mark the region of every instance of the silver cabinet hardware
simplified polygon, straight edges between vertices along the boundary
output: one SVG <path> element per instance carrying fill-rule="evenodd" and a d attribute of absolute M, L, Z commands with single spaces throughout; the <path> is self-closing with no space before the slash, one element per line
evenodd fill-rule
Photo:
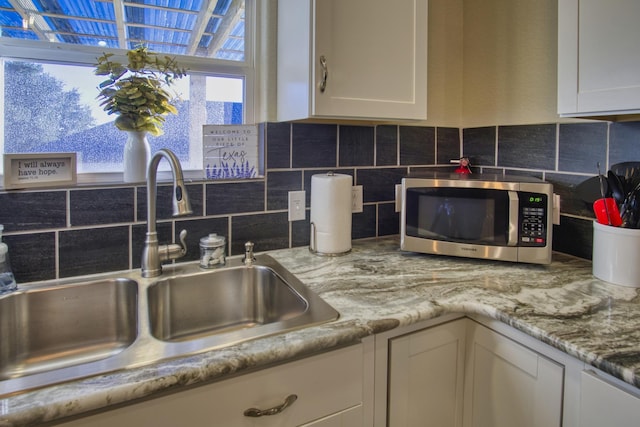
<path fill-rule="evenodd" d="M 326 58 L 324 55 L 321 55 L 319 59 L 321 67 L 322 67 L 322 79 L 319 86 L 320 92 L 324 93 L 326 89 L 328 76 L 328 70 Z"/>

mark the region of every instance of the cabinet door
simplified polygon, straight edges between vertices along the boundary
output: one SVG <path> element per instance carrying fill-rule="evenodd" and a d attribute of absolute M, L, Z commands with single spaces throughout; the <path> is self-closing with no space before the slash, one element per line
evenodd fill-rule
<path fill-rule="evenodd" d="M 562 115 L 584 115 L 630 113 L 640 112 L 640 26 L 637 21 L 640 14 L 640 3 L 636 0 L 559 0 L 558 61 L 558 112 Z"/>
<path fill-rule="evenodd" d="M 464 370 L 465 338 L 465 319 L 455 321 L 393 339 L 390 345 L 389 378 L 389 427 L 411 427 L 415 426 L 454 427 L 462 425 L 462 409 Z"/>
<path fill-rule="evenodd" d="M 402 119 L 426 119 L 427 91 L 427 0 L 398 0 L 391 3 L 384 0 L 279 0 L 278 19 L 278 121 L 315 117 Z"/>
<path fill-rule="evenodd" d="M 202 426 L 247 427 L 288 427 L 300 425 L 355 407 L 361 408 L 363 388 L 363 345 L 356 345 L 347 348 L 308 358 L 211 384 L 198 387 L 63 424 L 66 427 L 102 427 L 125 426 L 148 427 Z M 265 410 L 282 405 L 286 397 L 294 393 L 298 397 L 291 405 L 280 413 L 256 418 L 244 416 L 244 411 L 251 408 Z M 362 425 L 362 410 L 349 413 L 350 426 Z M 361 421 L 353 421 L 359 415 Z"/>
<path fill-rule="evenodd" d="M 531 350 L 489 329 L 474 322 L 469 323 L 468 355 L 464 403 L 464 427 L 547 427 L 560 426 L 562 418 L 563 367 Z"/>
<path fill-rule="evenodd" d="M 627 427 L 637 427 L 640 422 L 640 393 L 633 394 L 597 377 L 594 373 L 588 372 L 583 372 L 581 379 L 581 390 L 580 423 L 580 427 L 600 427 L 604 426 Z"/>

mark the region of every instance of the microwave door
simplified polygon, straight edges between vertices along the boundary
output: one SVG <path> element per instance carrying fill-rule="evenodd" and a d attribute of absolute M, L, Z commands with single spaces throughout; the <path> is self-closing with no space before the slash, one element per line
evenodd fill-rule
<path fill-rule="evenodd" d="M 514 191 L 508 191 L 509 205 L 509 222 L 508 239 L 507 246 L 516 246 L 518 242 L 519 220 L 518 216 L 519 214 L 519 202 L 518 193 Z"/>

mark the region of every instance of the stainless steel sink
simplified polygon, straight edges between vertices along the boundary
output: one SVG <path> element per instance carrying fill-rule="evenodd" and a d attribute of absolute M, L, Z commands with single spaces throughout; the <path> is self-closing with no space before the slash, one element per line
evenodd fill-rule
<path fill-rule="evenodd" d="M 0 298 L 0 380 L 23 376 L 107 358 L 121 352 L 132 344 L 137 336 L 137 299 L 138 289 L 136 281 L 125 279 L 112 279 L 92 282 L 37 288 L 11 293 Z"/>
<path fill-rule="evenodd" d="M 268 255 L 259 255 L 252 266 L 245 266 L 240 259 L 227 258 L 227 266 L 214 270 L 202 270 L 196 263 L 166 266 L 164 278 L 143 279 L 137 271 L 115 277 L 105 275 L 92 281 L 33 285 L 27 285 L 16 292 L 0 296 L 0 396 L 48 385 L 127 368 L 134 368 L 166 359 L 193 355 L 247 341 L 335 320 L 340 314 Z"/>
<path fill-rule="evenodd" d="M 339 314 L 321 299 L 311 292 L 294 276 L 268 256 L 259 256 L 255 264 L 250 267 L 240 265 L 164 279 L 149 286 L 147 298 L 151 334 L 159 340 L 173 342 L 189 341 L 215 336 L 217 341 L 234 342 L 337 319 Z"/>

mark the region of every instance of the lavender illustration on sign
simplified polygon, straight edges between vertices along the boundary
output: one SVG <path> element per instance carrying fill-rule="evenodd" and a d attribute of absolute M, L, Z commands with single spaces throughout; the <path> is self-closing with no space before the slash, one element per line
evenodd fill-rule
<path fill-rule="evenodd" d="M 203 155 L 204 173 L 206 179 L 220 179 L 253 178 L 257 177 L 258 163 L 258 127 L 254 125 L 204 125 L 203 130 Z"/>

